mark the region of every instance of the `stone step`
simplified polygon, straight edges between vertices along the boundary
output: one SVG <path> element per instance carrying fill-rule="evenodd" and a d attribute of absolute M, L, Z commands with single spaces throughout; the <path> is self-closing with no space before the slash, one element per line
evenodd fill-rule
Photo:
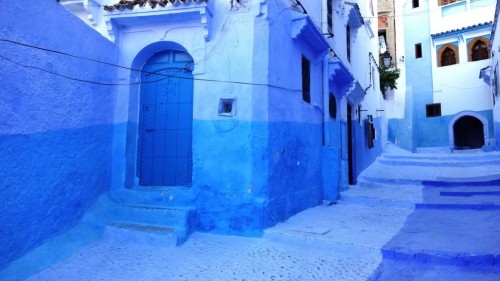
<path fill-rule="evenodd" d="M 439 158 L 434 159 L 424 158 L 414 158 L 410 159 L 402 158 L 388 158 L 384 156 L 378 159 L 379 163 L 387 165 L 402 166 L 423 166 L 446 167 L 444 166 L 453 167 L 467 167 L 489 165 L 498 165 L 500 168 L 500 158 L 496 159 L 461 159 Z"/>
<path fill-rule="evenodd" d="M 179 245 L 178 236 L 174 228 L 139 224 L 123 223 L 115 223 L 106 225 L 103 236 L 103 240 L 110 244 L 115 244 L 119 245 L 128 244 L 144 245 L 164 247 L 173 247 Z"/>
<path fill-rule="evenodd" d="M 414 208 L 416 203 L 421 203 L 423 199 L 422 196 L 422 185 L 414 185 L 388 184 L 365 182 L 358 182 L 357 186 L 351 186 L 348 190 L 341 193 L 340 200 L 345 203 L 350 204 L 358 204 L 384 206 L 400 208 Z"/>
<path fill-rule="evenodd" d="M 106 194 L 100 197 L 98 201 L 85 216 L 84 221 L 104 226 L 110 226 L 123 228 L 136 231 L 149 231 L 153 230 L 158 235 L 169 233 L 169 235 L 175 235 L 177 238 L 177 244 L 183 243 L 187 238 L 192 230 L 191 224 L 194 220 L 194 207 L 164 207 L 145 205 L 140 205 L 115 201 Z M 172 231 L 165 231 L 168 229 L 172 229 Z"/>
<path fill-rule="evenodd" d="M 452 152 L 448 153 L 403 153 L 399 154 L 389 153 L 384 152 L 381 156 L 385 158 L 398 159 L 438 159 L 445 158 L 449 159 L 456 160 L 489 159 L 487 160 L 496 159 L 500 159 L 500 152 L 493 151 L 491 152 L 464 153 L 456 153 Z"/>
<path fill-rule="evenodd" d="M 164 207 L 179 207 L 195 205 L 194 202 L 199 194 L 193 187 L 163 187 L 161 188 L 146 188 L 122 189 L 114 190 L 109 193 L 109 197 L 118 202 L 127 202 L 130 204 Z"/>
<path fill-rule="evenodd" d="M 416 251 L 411 251 L 401 248 L 394 248 L 384 247 L 381 251 L 384 259 L 418 263 L 432 265 L 445 265 L 465 267 L 496 267 L 500 268 L 500 253 L 481 253 L 459 252 L 437 251 L 430 250 Z"/>
<path fill-rule="evenodd" d="M 422 182 L 422 179 L 410 179 L 402 177 L 390 177 L 389 175 L 383 176 L 374 176 L 362 174 L 357 178 L 357 185 L 364 186 L 392 186 L 396 185 L 401 186 L 420 186 Z"/>

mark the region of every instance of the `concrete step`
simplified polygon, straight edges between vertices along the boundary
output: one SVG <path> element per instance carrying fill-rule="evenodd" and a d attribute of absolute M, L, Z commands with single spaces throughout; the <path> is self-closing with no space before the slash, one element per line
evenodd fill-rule
<path fill-rule="evenodd" d="M 348 190 L 341 193 L 340 200 L 347 204 L 362 204 L 372 206 L 384 206 L 400 208 L 414 208 L 416 203 L 421 203 L 423 199 L 422 196 L 422 185 L 414 185 L 388 184 L 364 182 L 358 182 L 356 186 L 351 186 Z"/>
<path fill-rule="evenodd" d="M 114 223 L 106 226 L 104 232 L 103 239 L 106 243 L 120 245 L 127 244 L 146 245 L 164 247 L 174 247 L 178 245 L 178 237 L 174 228 L 157 226 L 126 223 Z"/>
<path fill-rule="evenodd" d="M 128 202 L 129 204 L 153 206 L 164 207 L 180 207 L 193 205 L 199 193 L 192 187 L 164 187 L 160 188 L 146 188 L 124 189 L 112 190 L 108 196 L 117 202 Z"/>
<path fill-rule="evenodd" d="M 157 235 L 174 235 L 177 239 L 177 244 L 183 243 L 187 238 L 192 230 L 191 224 L 194 220 L 194 207 L 164 207 L 145 205 L 133 204 L 129 202 L 118 202 L 114 200 L 106 194 L 99 198 L 98 202 L 94 206 L 85 216 L 84 221 L 88 223 L 92 223 L 104 226 L 111 226 L 132 231 L 153 232 Z"/>
<path fill-rule="evenodd" d="M 466 267 L 493 267 L 500 268 L 500 253 L 479 253 L 457 252 L 440 251 L 432 250 L 413 251 L 401 248 L 396 248 L 384 247 L 381 251 L 384 259 L 432 265 L 442 265 Z"/>
<path fill-rule="evenodd" d="M 383 156 L 378 159 L 379 163 L 387 165 L 404 166 L 423 166 L 446 167 L 444 166 L 453 167 L 467 167 L 489 165 L 498 165 L 500 168 L 500 158 L 482 159 L 472 159 L 468 158 L 460 159 L 455 159 L 447 157 L 434 159 L 430 158 L 396 158 Z"/>
<path fill-rule="evenodd" d="M 437 160 L 460 161 L 471 161 L 496 160 L 500 161 L 500 153 L 496 152 L 479 152 L 481 153 L 468 154 L 454 153 L 432 154 L 422 154 L 416 153 L 400 154 L 382 153 L 381 158 L 388 159 L 411 160 Z"/>
<path fill-rule="evenodd" d="M 395 186 L 393 185 L 400 186 L 417 186 L 421 185 L 422 179 L 416 178 L 416 179 L 400 177 L 395 177 L 388 174 L 381 176 L 366 175 L 366 173 L 362 173 L 357 180 L 357 185 L 364 186 Z"/>

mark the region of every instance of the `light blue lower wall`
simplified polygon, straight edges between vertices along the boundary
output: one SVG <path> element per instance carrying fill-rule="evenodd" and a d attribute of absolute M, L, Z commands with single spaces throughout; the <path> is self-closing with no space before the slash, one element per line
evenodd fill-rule
<path fill-rule="evenodd" d="M 426 118 L 419 118 L 416 122 L 415 126 L 416 134 L 415 142 L 417 147 L 449 147 L 449 126 L 450 120 L 455 116 L 451 115 Z M 399 145 L 406 142 L 410 142 L 413 137 L 411 134 L 405 134 L 408 128 L 401 125 L 406 123 L 405 119 L 390 119 L 388 127 L 388 140 Z M 477 112 L 477 113 L 484 116 L 488 121 L 488 133 L 490 138 L 494 138 L 495 134 L 493 119 L 493 114 L 491 110 L 481 111 Z"/>
<path fill-rule="evenodd" d="M 376 158 L 381 154 L 382 150 L 381 142 L 382 140 L 381 134 L 380 119 L 376 117 L 373 122 L 375 127 L 376 135 L 373 148 L 368 148 L 368 132 L 367 134 L 368 125 L 367 121 L 363 120 L 361 125 L 357 120 L 353 120 L 353 142 L 354 158 L 353 160 L 354 172 L 353 174 L 355 179 L 360 175 L 362 171 L 375 161 Z"/>
<path fill-rule="evenodd" d="M 494 127 L 496 143 L 496 147 L 495 149 L 499 151 L 500 151 L 500 122 L 495 122 Z"/>
<path fill-rule="evenodd" d="M 253 236 L 262 234 L 263 229 L 285 220 L 296 213 L 319 204 L 322 198 L 322 172 L 321 125 L 289 122 L 246 122 L 229 119 L 216 121 L 194 121 L 193 156 L 193 188 L 198 189 L 199 195 L 195 203 L 197 207 L 197 230 L 210 232 Z"/>
<path fill-rule="evenodd" d="M 0 177 L 1 181 L 0 196 L 4 201 L 0 206 L 0 268 L 56 235 L 65 231 L 77 223 L 87 209 L 109 185 L 111 147 L 104 141 L 112 138 L 112 126 L 102 125 L 76 129 L 70 129 L 31 134 L 0 135 Z"/>
<path fill-rule="evenodd" d="M 198 219 L 196 229 L 202 231 L 230 234 L 253 235 L 260 235 L 263 227 L 263 209 L 264 201 L 260 198 L 266 195 L 267 186 L 256 185 L 262 181 L 260 177 L 266 178 L 266 174 L 254 173 L 254 158 L 262 159 L 262 165 L 266 165 L 265 151 L 264 150 L 266 138 L 260 139 L 261 145 L 255 144 L 252 133 L 260 131 L 265 135 L 267 131 L 267 125 L 229 118 L 225 120 L 194 120 L 193 125 L 193 187 L 199 189 L 199 195 L 196 201 Z"/>
<path fill-rule="evenodd" d="M 117 62 L 118 48 L 55 1 L 41 1 L 32 6 L 21 2 L 14 2 L 3 7 L 0 18 L 0 46 L 0 67 L 2 90 L 0 97 L 0 186 L 0 198 L 4 201 L 0 205 L 0 272 L 13 261 L 39 245 L 72 228 L 98 196 L 109 188 L 112 158 L 114 87 L 106 84 L 116 83 L 116 67 L 110 65 Z"/>
<path fill-rule="evenodd" d="M 322 124 L 310 123 L 283 122 L 271 122 L 269 125 L 269 137 L 268 141 L 269 149 L 268 155 L 269 159 L 269 182 L 265 212 L 265 228 L 285 220 L 291 216 L 301 211 L 319 204 L 322 198 Z"/>

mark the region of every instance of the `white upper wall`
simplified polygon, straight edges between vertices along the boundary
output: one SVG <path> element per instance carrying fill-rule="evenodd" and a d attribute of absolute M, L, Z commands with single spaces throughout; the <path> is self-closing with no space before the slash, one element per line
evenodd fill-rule
<path fill-rule="evenodd" d="M 394 118 L 403 120 L 405 112 L 406 75 L 405 54 L 404 18 L 404 1 L 395 1 L 394 9 L 396 34 L 396 54 L 394 59 L 393 57 L 393 63 L 400 71 L 400 76 L 397 82 L 397 89 L 388 92 L 389 99 L 386 102 L 386 114 L 388 119 Z"/>
<path fill-rule="evenodd" d="M 491 70 L 491 89 L 493 94 L 499 92 L 499 88 L 495 88 L 495 84 L 500 86 L 500 62 L 499 58 L 500 52 L 500 33 L 498 21 L 498 17 L 497 20 L 496 25 L 494 25 L 494 35 L 490 42 L 491 46 L 490 52 L 491 58 L 490 62 Z M 500 105 L 499 100 L 497 95 L 496 99 L 496 103 L 493 111 L 494 121 L 496 122 L 500 122 Z M 496 9 L 500 9 L 500 3 L 498 3 Z"/>
<path fill-rule="evenodd" d="M 434 34 L 470 26 L 480 23 L 488 22 L 493 20 L 496 1 L 494 0 L 464 0 L 442 6 L 438 6 L 438 0 L 429 0 L 429 10 L 431 34 Z"/>

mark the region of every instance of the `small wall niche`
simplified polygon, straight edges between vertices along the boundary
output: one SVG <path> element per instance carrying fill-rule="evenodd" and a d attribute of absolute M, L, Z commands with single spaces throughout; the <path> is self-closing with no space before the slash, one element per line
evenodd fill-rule
<path fill-rule="evenodd" d="M 218 115 L 221 116 L 232 117 L 236 115 L 236 99 L 234 98 L 222 98 L 219 100 L 218 109 Z"/>

